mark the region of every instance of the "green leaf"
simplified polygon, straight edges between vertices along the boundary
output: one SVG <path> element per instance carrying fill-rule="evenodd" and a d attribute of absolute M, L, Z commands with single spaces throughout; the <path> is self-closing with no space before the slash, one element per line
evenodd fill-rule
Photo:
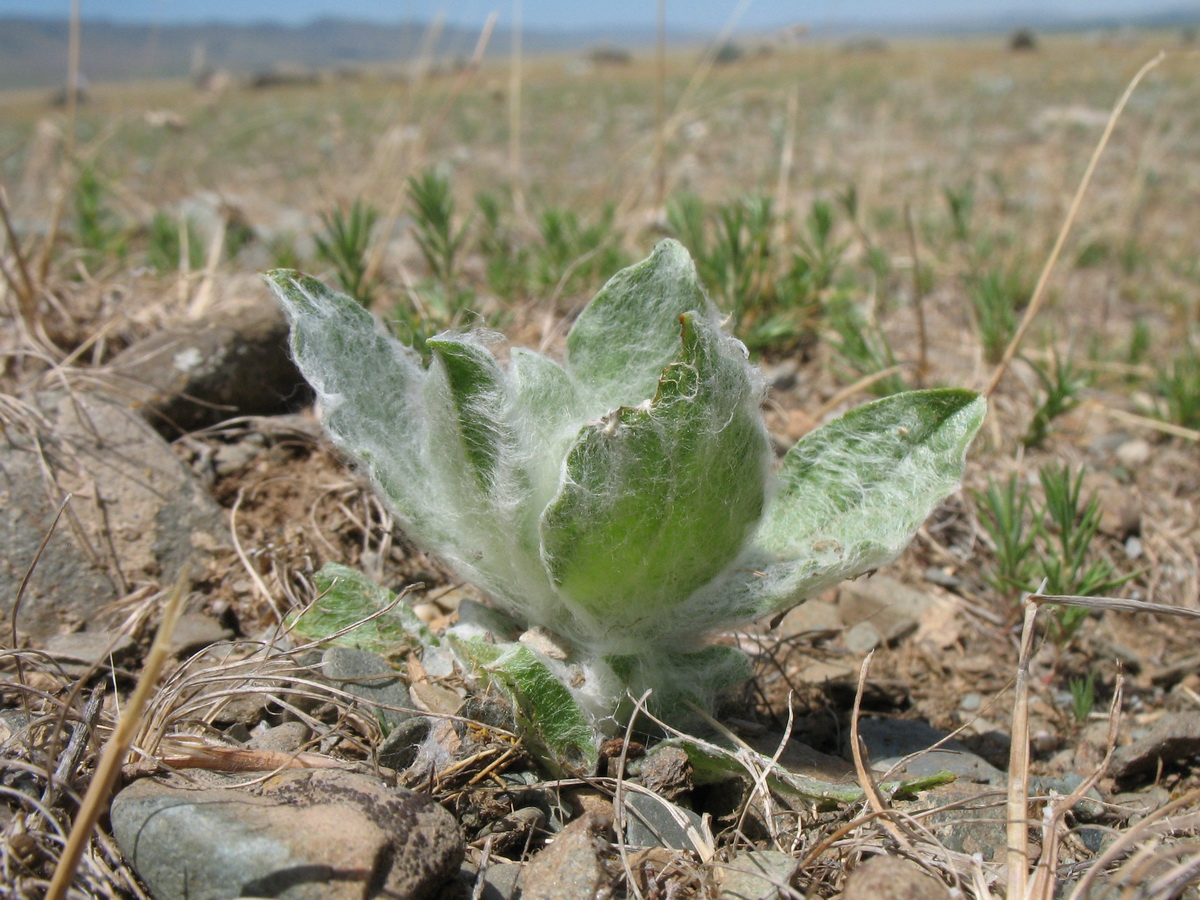
<path fill-rule="evenodd" d="M 425 341 L 433 357 L 425 389 L 425 397 L 429 416 L 431 451 L 432 459 L 455 466 L 465 463 L 478 486 L 486 494 L 491 493 L 509 436 L 504 420 L 506 393 L 503 375 L 490 351 L 474 343 L 451 337 L 441 337 Z"/>
<path fill-rule="evenodd" d="M 265 278 L 280 300 L 292 324 L 291 345 L 296 363 L 323 403 L 322 423 L 337 445 L 362 463 L 407 529 L 432 545 L 443 546 L 451 541 L 433 507 L 428 488 L 430 477 L 420 449 L 424 442 L 425 418 L 421 395 L 425 374 L 418 354 L 382 332 L 376 319 L 353 298 L 333 291 L 314 278 L 289 270 L 274 270 Z"/>
<path fill-rule="evenodd" d="M 942 499 L 960 485 L 967 449 L 986 413 L 986 401 L 972 391 L 942 389 L 904 393 L 858 407 L 800 440 L 785 457 L 779 476 L 779 489 L 766 508 L 751 551 L 737 569 L 704 591 L 700 601 L 734 606 L 746 617 L 759 617 L 891 561 L 905 549 L 923 520 Z"/>
<path fill-rule="evenodd" d="M 537 524 L 539 515 L 557 490 L 562 461 L 584 418 L 575 386 L 565 370 L 556 362 L 532 351 L 516 348 L 511 353 L 509 376 L 512 394 L 512 421 L 522 448 L 522 456 L 528 460 L 529 481 L 532 492 L 528 500 L 531 547 L 537 548 Z"/>
<path fill-rule="evenodd" d="M 757 395 L 744 360 L 727 351 L 714 324 L 691 312 L 680 317 L 682 344 L 675 362 L 663 369 L 654 400 L 635 407 L 620 407 L 602 421 L 585 427 L 567 456 L 562 487 L 541 517 L 542 557 L 566 604 L 598 633 L 605 635 L 614 650 L 631 649 L 670 629 L 671 609 L 721 572 L 739 553 L 762 510 L 769 451 L 768 439 L 757 407 Z"/>
<path fill-rule="evenodd" d="M 567 337 L 567 368 L 594 401 L 588 415 L 596 416 L 619 406 L 633 406 L 653 395 L 661 372 L 676 356 L 679 347 L 677 317 L 692 311 L 709 317 L 711 306 L 700 285 L 692 259 L 682 245 L 672 239 L 660 242 L 646 260 L 617 272 L 577 318 Z"/>
<path fill-rule="evenodd" d="M 723 645 L 709 645 L 696 650 L 677 650 L 669 646 L 657 648 L 654 654 L 605 656 L 603 660 L 635 697 L 648 688 L 653 689 L 647 705 L 660 717 L 676 721 L 686 721 L 690 718 L 689 705 L 704 708 L 708 706 L 714 696 L 748 679 L 752 674 L 752 666 L 746 654 L 737 648 Z"/>
<path fill-rule="evenodd" d="M 360 572 L 338 563 L 328 563 L 312 578 L 319 593 L 316 601 L 302 612 L 290 616 L 286 624 L 297 634 L 308 641 L 320 641 L 369 651 L 387 656 L 406 649 L 431 648 L 439 645 L 439 640 L 401 598 L 398 602 L 395 594 L 373 582 Z"/>
<path fill-rule="evenodd" d="M 562 777 L 594 774 L 598 756 L 597 736 L 587 715 L 564 685 L 541 657 L 528 647 L 519 643 L 494 644 L 481 639 L 454 639 L 454 644 L 473 667 L 484 675 L 508 697 L 528 746 L 554 775 Z"/>
<path fill-rule="evenodd" d="M 737 778 L 751 777 L 751 773 L 765 772 L 767 784 L 773 792 L 792 799 L 815 803 L 822 807 L 850 804 L 861 801 L 865 796 L 862 788 L 855 784 L 842 784 L 827 782 L 792 772 L 770 758 L 746 747 L 726 748 L 692 737 L 682 736 L 665 740 L 656 745 L 651 754 L 674 747 L 684 750 L 692 767 L 692 781 L 698 785 L 718 784 Z M 881 783 L 879 787 L 886 797 L 908 797 L 918 792 L 953 782 L 955 778 L 953 773 L 944 771 L 898 782 Z"/>

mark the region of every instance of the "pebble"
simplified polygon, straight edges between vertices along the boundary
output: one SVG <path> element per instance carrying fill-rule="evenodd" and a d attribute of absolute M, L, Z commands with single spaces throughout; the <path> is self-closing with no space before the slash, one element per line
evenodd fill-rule
<path fill-rule="evenodd" d="M 1164 715 L 1155 722 L 1146 733 L 1131 744 L 1118 748 L 1114 753 L 1109 773 L 1120 782 L 1138 775 L 1152 774 L 1162 765 L 1169 765 L 1186 761 L 1200 755 L 1200 717 L 1192 713 L 1181 713 L 1175 712 Z"/>
<path fill-rule="evenodd" d="M 1149 442 L 1140 438 L 1134 438 L 1119 445 L 1115 453 L 1118 462 L 1130 469 L 1135 469 L 1143 466 L 1149 461 L 1153 451 Z"/>
<path fill-rule="evenodd" d="M 353 695 L 376 714 L 384 728 L 389 731 L 413 714 L 404 710 L 413 708 L 412 698 L 400 675 L 381 657 L 371 652 L 348 647 L 334 646 L 325 651 L 321 664 L 321 672 L 336 687 Z"/>
<path fill-rule="evenodd" d="M 85 631 L 73 633 L 54 635 L 48 638 L 45 645 L 46 652 L 56 659 L 76 663 L 106 666 L 110 664 L 118 665 L 131 659 L 136 646 L 128 635 L 104 631 L 91 632 Z"/>
<path fill-rule="evenodd" d="M 820 600 L 808 600 L 788 611 L 775 630 L 782 640 L 798 636 L 819 635 L 834 633 L 842 630 L 844 625 L 836 605 Z"/>
<path fill-rule="evenodd" d="M 867 621 L 862 621 L 846 630 L 842 637 L 843 644 L 847 650 L 856 655 L 863 655 L 879 647 L 883 642 L 884 638 L 875 625 Z"/>
<path fill-rule="evenodd" d="M 310 737 L 310 731 L 307 725 L 299 721 L 290 721 L 267 729 L 255 735 L 246 743 L 250 749 L 277 753 L 290 754 L 298 752 Z"/>
<path fill-rule="evenodd" d="M 927 812 L 919 818 L 925 829 L 932 833 L 940 844 L 952 851 L 969 855 L 979 854 L 984 861 L 1003 858 L 1006 836 L 1004 797 L 998 794 L 996 788 L 960 780 L 924 793 L 916 800 L 898 804 L 899 808 L 908 812 Z M 871 896 L 885 897 L 891 895 L 860 893 L 852 896 L 865 900 Z M 925 898 L 939 895 L 918 893 L 910 896 Z M 895 895 L 906 898 L 911 895 Z"/>
<path fill-rule="evenodd" d="M 945 770 L 953 773 L 963 780 L 994 785 L 1006 784 L 1006 774 L 955 740 L 946 740 L 933 750 L 928 749 L 946 738 L 945 734 L 921 721 L 864 717 L 859 721 L 859 733 L 870 754 L 873 768 L 881 772 L 890 769 L 904 758 L 917 753 L 922 754 L 907 761 L 898 771 L 898 777 L 922 777 Z"/>
<path fill-rule="evenodd" d="M 286 771 L 266 781 L 260 795 L 231 788 L 193 789 L 155 779 L 137 780 L 113 799 L 110 819 L 119 847 L 158 900 L 211 900 L 241 896 L 275 897 L 290 900 L 356 900 L 369 894 L 405 900 L 421 900 L 435 895 L 439 886 L 457 873 L 465 851 L 455 818 L 426 796 L 399 788 L 390 788 L 371 776 L 334 769 Z"/>
<path fill-rule="evenodd" d="M 841 896 L 841 900 L 950 900 L 951 894 L 948 888 L 914 863 L 901 857 L 880 855 L 871 857 L 857 865 L 847 878 Z"/>
<path fill-rule="evenodd" d="M 589 812 L 567 825 L 548 847 L 534 856 L 526 867 L 522 879 L 521 900 L 595 900 L 611 896 L 612 879 L 605 863 L 612 855 L 612 849 L 602 822 Z"/>
<path fill-rule="evenodd" d="M 751 850 L 734 856 L 720 871 L 720 900 L 774 900 L 792 895 L 782 893 L 778 885 L 788 885 L 799 863 L 791 854 L 776 850 Z"/>
<path fill-rule="evenodd" d="M 706 845 L 711 847 L 712 839 L 704 820 L 697 813 L 659 797 L 639 792 L 630 792 L 625 795 L 626 817 L 626 840 L 628 845 L 634 847 L 666 847 L 679 850 L 702 852 Z"/>
<path fill-rule="evenodd" d="M 893 578 L 883 575 L 877 575 L 844 584 L 838 590 L 838 606 L 841 620 L 852 628 L 861 623 L 870 623 L 884 642 L 891 644 L 915 630 L 933 602 L 929 594 L 915 589 Z"/>
<path fill-rule="evenodd" d="M 231 639 L 234 633 L 211 616 L 199 613 L 185 613 L 180 618 L 171 636 L 170 649 L 178 656 L 186 655 L 219 642 Z"/>

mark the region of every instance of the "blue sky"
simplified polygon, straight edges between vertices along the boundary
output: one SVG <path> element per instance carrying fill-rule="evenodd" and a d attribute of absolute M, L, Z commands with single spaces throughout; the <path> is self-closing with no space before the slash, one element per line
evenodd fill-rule
<path fill-rule="evenodd" d="M 745 28 L 767 28 L 800 21 L 816 25 L 830 21 L 898 21 L 907 17 L 967 19 L 1012 11 L 1086 16 L 1100 14 L 1131 15 L 1161 8 L 1200 8 L 1198 0 L 994 0 L 927 0 L 920 4 L 899 4 L 870 0 L 665 0 L 669 25 L 715 30 L 725 25 L 740 6 L 745 8 L 738 22 Z M 161 23 L 212 21 L 239 22 L 269 20 L 298 24 L 326 14 L 397 22 L 409 18 L 426 20 L 443 13 L 449 21 L 469 25 L 479 24 L 495 9 L 504 21 L 510 21 L 514 0 L 275 0 L 80 0 L 84 18 Z M 609 0 L 599 3 L 570 0 L 521 0 L 523 22 L 527 28 L 561 28 L 620 26 L 653 26 L 656 19 L 657 0 Z M 70 8 L 70 0 L 0 0 L 0 15 L 65 16 Z"/>

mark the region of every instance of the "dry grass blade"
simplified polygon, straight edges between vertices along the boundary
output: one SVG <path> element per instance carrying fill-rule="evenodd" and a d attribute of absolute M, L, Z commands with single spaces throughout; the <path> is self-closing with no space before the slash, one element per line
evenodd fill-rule
<path fill-rule="evenodd" d="M 1095 859 L 1085 875 L 1074 888 L 1069 896 L 1069 900 L 1084 900 L 1095 895 L 1092 889 L 1098 879 L 1107 868 L 1121 858 L 1134 854 L 1140 843 L 1151 847 L 1163 836 L 1172 832 L 1188 830 L 1193 831 L 1200 827 L 1200 812 L 1195 811 L 1182 816 L 1176 815 L 1181 811 L 1200 802 L 1200 789 L 1195 789 L 1184 794 L 1150 814 L 1115 839 L 1104 852 Z M 1172 897 L 1176 894 L 1157 894 L 1141 893 L 1139 897 Z"/>
<path fill-rule="evenodd" d="M 1024 899 L 1027 895 L 1028 876 L 1031 868 L 1028 823 L 1030 749 L 1029 734 L 1029 699 L 1030 671 L 1038 605 L 1029 598 L 1026 603 L 1014 692 L 1010 759 L 1008 772 L 1006 865 L 1009 897 Z"/>
<path fill-rule="evenodd" d="M 163 666 L 170 655 L 170 641 L 183 610 L 187 572 L 185 567 L 165 606 L 162 621 L 133 694 L 122 713 L 116 728 L 106 743 L 46 895 L 46 900 L 63 900 L 72 881 L 78 862 L 91 838 L 95 825 L 132 744 L 134 736 L 141 722 L 142 712 L 149 700 Z"/>
<path fill-rule="evenodd" d="M 1089 777 L 1083 780 L 1067 797 L 1054 801 L 1043 815 L 1043 826 L 1042 853 L 1038 861 L 1028 895 L 1031 900 L 1052 900 L 1056 895 L 1055 873 L 1060 845 L 1060 830 L 1064 818 L 1092 789 L 1107 770 L 1117 743 L 1120 712 L 1124 695 L 1124 679 L 1119 677 L 1109 711 L 1109 720 L 1105 756 Z"/>
<path fill-rule="evenodd" d="M 1052 595 L 1040 594 L 1031 595 L 1030 600 L 1040 605 L 1045 604 L 1065 605 L 1100 610 L 1168 615 L 1192 618 L 1200 618 L 1200 611 L 1176 606 L 1124 598 L 1111 598 L 1075 595 Z"/>
<path fill-rule="evenodd" d="M 30 273 L 27 261 L 18 237 L 12 225 L 6 191 L 0 186 L 0 222 L 2 222 L 6 239 L 15 261 L 19 279 L 14 277 L 0 256 L 0 272 L 18 300 L 18 313 L 25 326 L 34 334 L 37 330 L 37 291 Z"/>
<path fill-rule="evenodd" d="M 877 814 L 884 827 L 900 845 L 909 852 L 913 852 L 913 847 L 908 837 L 895 822 L 892 812 L 870 772 L 865 761 L 859 730 L 859 724 L 862 700 L 874 651 L 870 651 L 864 659 L 860 669 L 851 716 L 851 732 L 850 737 L 852 754 L 857 776 L 872 809 Z"/>
<path fill-rule="evenodd" d="M 1028 330 L 1041 307 L 1049 280 L 1078 212 L 1100 158 L 1131 95 L 1144 76 L 1165 58 L 1165 53 L 1161 52 L 1143 65 L 1135 75 L 1113 109 L 1103 133 L 1094 151 L 1069 208 L 1067 216 L 1059 232 L 1052 250 L 1044 265 L 1023 317 L 984 391 L 984 396 L 990 396 L 996 388 L 1016 354 Z"/>
<path fill-rule="evenodd" d="M 1200 431 L 1160 420 L 1127 412 L 1119 409 L 1103 408 L 1104 412 L 1110 417 L 1129 424 L 1146 428 L 1176 437 L 1195 442 L 1200 442 Z"/>

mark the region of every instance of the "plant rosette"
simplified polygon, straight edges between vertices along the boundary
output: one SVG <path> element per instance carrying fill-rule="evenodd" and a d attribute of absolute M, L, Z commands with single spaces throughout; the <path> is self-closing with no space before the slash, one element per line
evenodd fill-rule
<path fill-rule="evenodd" d="M 967 449 L 985 415 L 985 401 L 972 391 L 948 389 L 904 393 L 858 407 L 799 440 L 776 467 L 761 412 L 762 382 L 742 343 L 725 333 L 684 246 L 666 239 L 645 260 L 617 273 L 573 322 L 562 362 L 516 347 L 503 366 L 492 351 L 500 336 L 481 331 L 442 334 L 426 342 L 431 362 L 386 333 L 363 306 L 306 275 L 279 269 L 266 277 L 291 318 L 293 357 L 319 397 L 323 424 L 336 444 L 363 467 L 408 536 L 488 594 L 499 610 L 468 606 L 437 649 L 452 647 L 461 665 L 507 692 L 527 733 L 567 770 L 587 766 L 599 738 L 619 728 L 646 689 L 656 714 L 678 720 L 751 672 L 747 656 L 734 647 L 706 643 L 713 632 L 783 610 L 838 583 L 896 559 L 933 507 L 960 485 Z"/>

